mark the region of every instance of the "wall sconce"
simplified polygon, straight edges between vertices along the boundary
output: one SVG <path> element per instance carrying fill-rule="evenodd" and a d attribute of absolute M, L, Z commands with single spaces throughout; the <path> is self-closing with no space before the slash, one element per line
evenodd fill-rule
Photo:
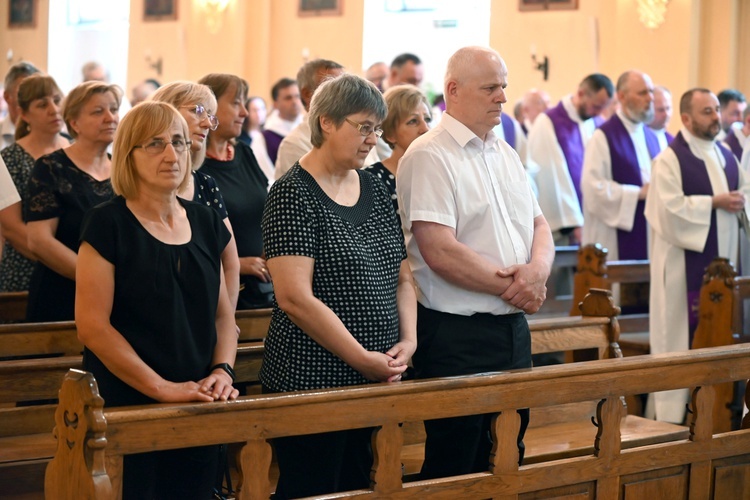
<path fill-rule="evenodd" d="M 669 0 L 636 0 L 638 13 L 640 20 L 644 26 L 650 29 L 656 29 L 665 21 L 665 17 Z"/>
<path fill-rule="evenodd" d="M 147 51 L 145 57 L 147 64 L 151 69 L 155 70 L 158 76 L 162 76 L 163 64 L 163 60 L 160 56 L 156 61 L 153 61 L 151 55 L 150 51 Z"/>
<path fill-rule="evenodd" d="M 209 33 L 216 34 L 221 29 L 222 23 L 222 15 L 232 1 L 230 0 L 195 0 L 195 5 L 204 12 Z"/>
<path fill-rule="evenodd" d="M 537 60 L 536 54 L 532 52 L 531 57 L 534 64 L 534 69 L 541 71 L 543 75 L 543 80 L 546 81 L 548 80 L 549 65 L 549 61 L 547 56 L 543 56 L 542 61 Z"/>

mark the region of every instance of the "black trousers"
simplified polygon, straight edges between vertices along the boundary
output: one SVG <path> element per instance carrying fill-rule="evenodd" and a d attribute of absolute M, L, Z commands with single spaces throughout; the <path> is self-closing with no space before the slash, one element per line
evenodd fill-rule
<path fill-rule="evenodd" d="M 428 309 L 420 304 L 418 308 L 418 346 L 413 359 L 416 377 L 420 379 L 438 377 L 475 374 L 487 372 L 531 367 L 531 343 L 530 332 L 525 314 L 521 313 L 501 316 L 486 314 L 476 314 L 472 316 L 461 316 Z M 426 438 L 425 459 L 419 479 L 427 479 L 487 471 L 492 444 L 490 430 L 492 414 L 487 414 L 425 421 Z M 523 437 L 529 420 L 529 409 L 517 410 L 521 418 L 521 424 L 517 440 L 519 451 L 519 465 L 524 453 Z"/>
<path fill-rule="evenodd" d="M 280 474 L 274 499 L 290 499 L 352 490 L 370 488 L 370 471 L 372 464 L 371 439 L 373 428 L 366 428 L 273 439 L 273 445 L 276 453 Z"/>
<path fill-rule="evenodd" d="M 371 441 L 374 428 L 366 428 L 278 438 L 272 440 L 279 468 L 279 478 L 274 496 L 275 500 L 296 498 L 368 488 L 370 484 L 370 472 L 373 460 Z M 263 386 L 263 393 L 268 394 L 276 392 Z"/>
<path fill-rule="evenodd" d="M 212 498 L 212 492 L 216 482 L 218 465 L 220 454 L 220 446 L 216 445 L 129 455 L 124 457 L 123 500 L 160 500 L 183 499 L 206 500 Z"/>

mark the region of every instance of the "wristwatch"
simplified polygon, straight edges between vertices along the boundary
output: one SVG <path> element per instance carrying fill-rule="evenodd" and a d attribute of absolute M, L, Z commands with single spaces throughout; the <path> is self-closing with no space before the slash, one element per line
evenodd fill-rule
<path fill-rule="evenodd" d="M 225 371 L 231 378 L 233 383 L 235 381 L 236 377 L 235 373 L 232 367 L 227 363 L 218 363 L 210 368 L 210 372 L 212 372 L 217 369 L 221 369 Z"/>

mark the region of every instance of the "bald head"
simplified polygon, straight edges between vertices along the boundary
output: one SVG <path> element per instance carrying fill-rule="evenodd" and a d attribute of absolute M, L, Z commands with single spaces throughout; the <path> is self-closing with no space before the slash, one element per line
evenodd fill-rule
<path fill-rule="evenodd" d="M 374 84 L 382 91 L 384 90 L 383 86 L 385 80 L 388 76 L 389 72 L 389 67 L 383 62 L 376 62 L 369 67 L 366 72 L 365 78 Z"/>
<path fill-rule="evenodd" d="M 524 119 L 526 119 L 531 123 L 533 123 L 538 115 L 546 111 L 550 103 L 550 98 L 548 93 L 544 91 L 536 89 L 531 89 L 523 96 L 522 105 L 522 111 Z"/>
<path fill-rule="evenodd" d="M 650 123 L 654 116 L 654 101 L 653 84 L 650 77 L 643 72 L 631 70 L 624 73 L 618 78 L 617 85 L 617 98 L 620 103 L 622 111 L 629 119 L 637 123 Z"/>
<path fill-rule="evenodd" d="M 666 87 L 658 85 L 654 87 L 654 117 L 649 124 L 650 127 L 655 130 L 661 130 L 666 128 L 671 118 L 673 112 L 672 103 L 672 94 Z"/>
<path fill-rule="evenodd" d="M 445 78 L 445 90 L 446 112 L 462 123 L 479 137 L 483 139 L 492 128 L 500 123 L 502 104 L 506 102 L 505 89 L 507 85 L 507 68 L 504 61 L 497 52 L 489 48 L 472 46 L 460 49 L 448 60 Z"/>

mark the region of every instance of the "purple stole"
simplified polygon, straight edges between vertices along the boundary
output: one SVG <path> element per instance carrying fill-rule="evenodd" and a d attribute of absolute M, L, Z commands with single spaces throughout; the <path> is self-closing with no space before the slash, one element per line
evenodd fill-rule
<path fill-rule="evenodd" d="M 635 147 L 628 131 L 616 113 L 605 123 L 600 127 L 606 138 L 608 143 L 610 154 L 612 179 L 617 183 L 622 184 L 642 186 L 641 172 Z M 631 231 L 617 230 L 618 246 L 618 260 L 639 260 L 648 258 L 647 239 L 647 224 L 644 214 L 645 200 L 639 200 L 636 207 L 633 226 Z M 649 155 L 653 159 L 660 151 L 656 135 L 647 127 L 642 126 Z"/>
<path fill-rule="evenodd" d="M 579 123 L 570 118 L 561 101 L 558 105 L 546 112 L 552 123 L 554 128 L 556 137 L 567 163 L 569 173 L 579 201 L 579 206 L 582 207 L 582 194 L 580 186 L 583 161 L 584 146 L 579 127 Z"/>
<path fill-rule="evenodd" d="M 710 228 L 703 251 L 699 252 L 684 250 L 685 258 L 685 271 L 687 286 L 687 295 L 689 323 L 690 346 L 692 343 L 693 335 L 698 322 L 698 304 L 704 272 L 713 258 L 719 256 L 719 250 L 716 220 L 716 211 L 712 210 Z M 673 149 L 679 162 L 682 179 L 682 186 L 685 196 L 698 195 L 714 196 L 705 163 L 691 152 L 685 139 L 680 131 L 669 147 Z M 733 154 L 722 145 L 716 143 L 725 159 L 725 166 L 724 170 L 730 191 L 737 190 L 739 181 L 739 171 L 737 162 Z"/>
<path fill-rule="evenodd" d="M 743 148 L 738 139 L 733 129 L 730 129 L 727 134 L 725 141 L 726 145 L 728 145 L 732 153 L 739 159 L 742 157 Z"/>
<path fill-rule="evenodd" d="M 670 134 L 671 133 L 665 131 L 665 136 L 667 141 L 667 145 L 670 145 L 674 139 L 674 136 Z"/>
<path fill-rule="evenodd" d="M 272 163 L 275 164 L 280 144 L 284 138 L 284 137 L 273 131 L 269 130 L 263 130 L 262 133 L 265 139 L 266 144 L 267 152 Z"/>
<path fill-rule="evenodd" d="M 514 124 L 514 120 L 508 115 L 504 113 L 501 113 L 501 122 L 505 140 L 515 151 L 516 147 L 516 132 Z"/>

